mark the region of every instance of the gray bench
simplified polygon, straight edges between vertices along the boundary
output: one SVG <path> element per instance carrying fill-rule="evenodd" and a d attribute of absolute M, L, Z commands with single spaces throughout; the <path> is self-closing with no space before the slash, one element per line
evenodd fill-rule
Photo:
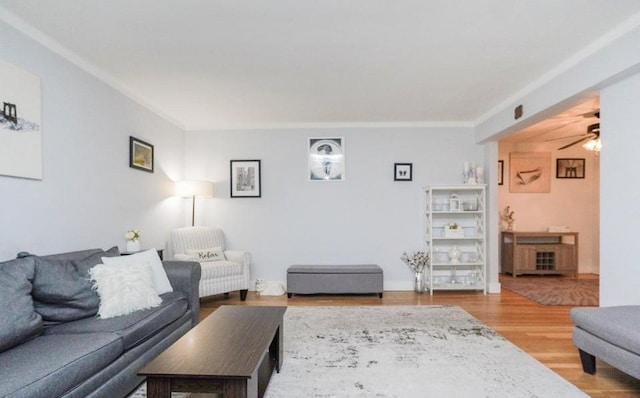
<path fill-rule="evenodd" d="M 584 372 L 595 375 L 596 370 L 596 357 L 626 373 L 636 378 L 640 378 L 640 337 L 638 333 L 640 329 L 640 306 L 615 306 L 613 307 L 589 308 L 572 308 L 570 315 L 572 320 L 575 324 L 573 331 L 573 343 L 579 350 Z"/>
<path fill-rule="evenodd" d="M 317 294 L 321 293 L 330 294 L 360 294 L 373 293 L 378 294 L 381 299 L 383 295 L 383 269 L 377 265 L 371 264 L 365 264 L 363 265 L 293 265 L 288 268 L 287 273 L 287 285 L 288 297 L 291 298 L 293 294 Z"/>

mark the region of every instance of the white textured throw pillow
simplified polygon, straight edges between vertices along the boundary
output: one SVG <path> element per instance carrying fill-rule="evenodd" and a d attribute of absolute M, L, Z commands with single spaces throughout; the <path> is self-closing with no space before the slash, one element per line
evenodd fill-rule
<path fill-rule="evenodd" d="M 105 319 L 128 314 L 140 310 L 159 306 L 162 301 L 154 287 L 151 268 L 148 264 L 128 265 L 121 264 L 115 265 L 99 264 L 89 270 L 94 289 L 96 289 L 100 299 L 98 314 L 100 318 Z"/>
<path fill-rule="evenodd" d="M 221 247 L 215 247 L 213 248 L 197 250 L 187 250 L 187 253 L 192 256 L 195 261 L 217 261 L 226 260 L 224 253 Z"/>
<path fill-rule="evenodd" d="M 111 257 L 102 257 L 102 262 L 107 265 L 123 265 L 132 266 L 138 264 L 146 264 L 150 266 L 153 276 L 153 284 L 158 295 L 173 291 L 173 290 L 156 249 L 151 249 L 146 251 L 140 252 L 132 255 Z"/>

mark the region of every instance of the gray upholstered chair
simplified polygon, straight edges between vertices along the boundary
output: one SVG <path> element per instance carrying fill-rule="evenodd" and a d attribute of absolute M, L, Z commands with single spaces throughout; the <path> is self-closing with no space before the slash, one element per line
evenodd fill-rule
<path fill-rule="evenodd" d="M 250 283 L 250 273 L 251 253 L 246 251 L 226 250 L 223 231 L 217 228 L 197 226 L 176 229 L 171 231 L 167 247 L 167 259 L 198 261 L 201 266 L 202 274 L 199 287 L 200 291 L 199 296 L 204 297 L 223 293 L 227 296 L 229 292 L 240 290 L 241 301 L 245 301 Z"/>

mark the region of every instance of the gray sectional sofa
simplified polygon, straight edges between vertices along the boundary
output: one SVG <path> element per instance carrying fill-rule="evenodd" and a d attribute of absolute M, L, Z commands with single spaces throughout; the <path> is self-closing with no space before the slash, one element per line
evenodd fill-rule
<path fill-rule="evenodd" d="M 573 344 L 578 348 L 584 372 L 591 374 L 596 374 L 596 358 L 603 360 L 612 366 L 640 380 L 640 340 L 638 332 L 640 328 L 640 306 L 633 305 L 631 306 L 618 306 L 594 308 L 573 308 L 570 313 L 570 317 L 575 324 L 573 331 Z"/>
<path fill-rule="evenodd" d="M 163 261 L 163 265 L 174 291 L 161 295 L 162 304 L 157 307 L 107 319 L 101 319 L 96 316 L 98 298 L 87 277 L 89 268 L 101 262 L 100 258 L 120 255 L 116 247 L 106 251 L 95 249 L 41 257 L 28 255 L 0 264 L 0 352 L 0 397 L 124 397 L 144 380 L 137 375 L 138 370 L 184 334 L 199 321 L 199 300 L 198 287 L 201 271 L 198 262 Z"/>

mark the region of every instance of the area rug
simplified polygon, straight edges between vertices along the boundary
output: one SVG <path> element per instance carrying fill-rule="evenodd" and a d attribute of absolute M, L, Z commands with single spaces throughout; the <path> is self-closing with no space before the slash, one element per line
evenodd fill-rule
<path fill-rule="evenodd" d="M 265 396 L 269 398 L 338 397 L 587 397 L 584 393 L 460 308 L 453 306 L 363 306 L 357 307 L 289 307 L 285 315 L 284 332 L 284 363 L 279 374 L 273 374 Z"/>
<path fill-rule="evenodd" d="M 563 277 L 549 276 L 519 277 L 516 278 L 510 277 L 501 278 L 500 282 L 502 287 L 515 293 L 541 304 L 546 305 L 587 306 L 599 306 L 599 279 L 575 279 Z"/>

